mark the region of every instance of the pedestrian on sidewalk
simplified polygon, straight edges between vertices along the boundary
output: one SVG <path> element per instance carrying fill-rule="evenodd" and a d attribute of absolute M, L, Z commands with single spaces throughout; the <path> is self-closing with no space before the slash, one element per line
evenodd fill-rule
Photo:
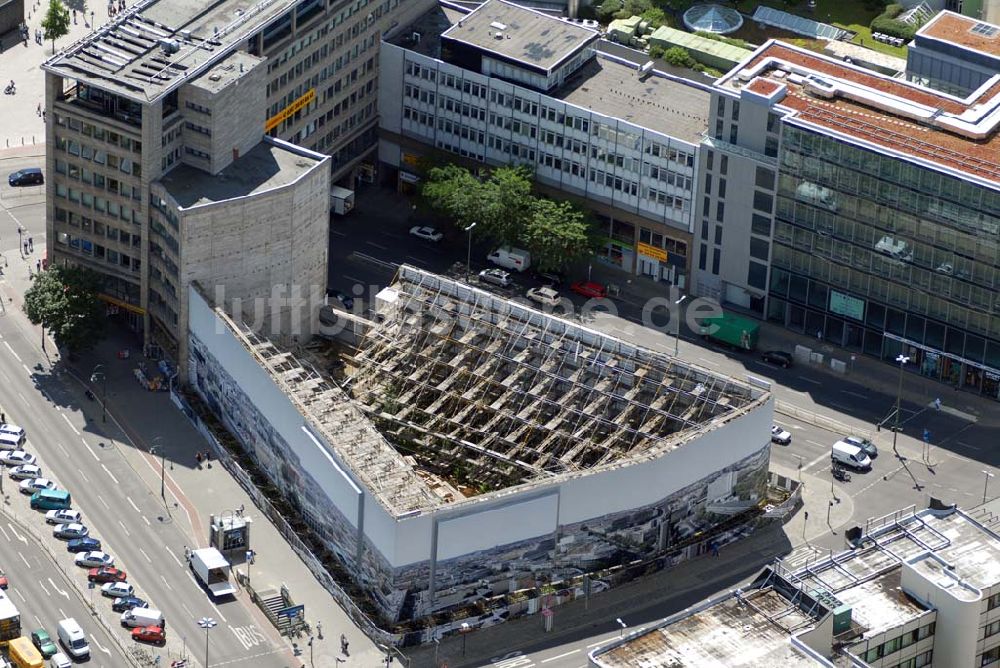
<path fill-rule="evenodd" d="M 0 424 L 6 424 L 6 417 L 4 412 L 0 412 Z"/>
<path fill-rule="evenodd" d="M 41 108 L 41 103 L 39 102 L 36 109 L 36 115 L 40 117 L 41 117 L 42 107 Z"/>
<path fill-rule="evenodd" d="M 33 237 L 29 236 L 28 239 L 28 244 L 29 250 L 33 252 Z"/>
<path fill-rule="evenodd" d="M 41 271 L 41 261 L 39 258 L 36 262 L 36 273 L 40 273 Z"/>

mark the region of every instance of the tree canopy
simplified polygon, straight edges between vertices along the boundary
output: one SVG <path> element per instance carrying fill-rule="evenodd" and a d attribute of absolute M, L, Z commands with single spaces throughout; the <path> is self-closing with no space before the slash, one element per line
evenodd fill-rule
<path fill-rule="evenodd" d="M 70 13 L 66 6 L 59 0 L 50 0 L 49 6 L 45 16 L 41 23 L 44 38 L 52 41 L 53 51 L 55 53 L 55 47 L 54 43 L 56 39 L 68 34 L 70 22 Z"/>
<path fill-rule="evenodd" d="M 96 343 L 103 332 L 105 321 L 105 306 L 97 296 L 101 286 L 101 276 L 90 269 L 78 267 L 60 267 L 56 266 L 37 274 L 24 296 L 24 312 L 33 324 L 40 325 L 51 333 L 58 346 L 76 352 L 88 349 Z"/>
<path fill-rule="evenodd" d="M 478 178 L 462 167 L 451 165 L 431 169 L 422 190 L 423 198 L 433 209 L 449 218 L 463 230 L 476 222 L 476 236 L 493 244 L 524 247 L 531 252 L 534 264 L 541 270 L 558 270 L 592 253 L 594 243 L 591 233 L 591 225 L 586 213 L 567 201 L 556 201 L 535 196 L 532 192 L 531 173 L 525 167 L 498 167 L 485 179 Z"/>

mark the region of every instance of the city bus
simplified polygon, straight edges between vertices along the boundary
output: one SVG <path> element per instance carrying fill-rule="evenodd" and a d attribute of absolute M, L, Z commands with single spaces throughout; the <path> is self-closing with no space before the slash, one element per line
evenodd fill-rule
<path fill-rule="evenodd" d="M 44 659 L 41 654 L 32 643 L 29 638 L 23 636 L 11 640 L 8 645 L 8 651 L 9 657 L 14 666 L 18 668 L 44 668 Z"/>
<path fill-rule="evenodd" d="M 13 603 L 5 593 L 0 590 L 0 646 L 6 646 L 13 640 L 21 635 L 21 625 L 19 612 Z"/>

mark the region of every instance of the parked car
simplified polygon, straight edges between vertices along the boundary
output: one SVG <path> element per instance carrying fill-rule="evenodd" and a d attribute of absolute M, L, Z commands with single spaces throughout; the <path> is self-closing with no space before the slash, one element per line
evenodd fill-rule
<path fill-rule="evenodd" d="M 792 355 L 784 351 L 770 350 L 762 353 L 761 357 L 762 361 L 776 365 L 787 369 L 793 365 L 793 359 Z"/>
<path fill-rule="evenodd" d="M 532 274 L 539 282 L 552 287 L 557 287 L 561 285 L 566 281 L 563 275 L 557 272 L 545 271 L 537 271 Z"/>
<path fill-rule="evenodd" d="M 415 226 L 409 229 L 410 234 L 421 239 L 435 243 L 441 241 L 444 235 L 439 231 L 432 227 L 426 226 Z"/>
<path fill-rule="evenodd" d="M 130 584 L 126 582 L 109 582 L 101 586 L 101 593 L 103 597 L 118 598 L 134 595 L 134 587 Z"/>
<path fill-rule="evenodd" d="M 125 612 L 137 608 L 147 608 L 148 604 L 145 600 L 132 596 L 126 596 L 115 599 L 111 609 L 115 612 Z"/>
<path fill-rule="evenodd" d="M 101 540 L 89 536 L 84 538 L 72 539 L 67 544 L 67 551 L 73 553 L 88 551 L 96 551 L 101 549 L 102 545 Z"/>
<path fill-rule="evenodd" d="M 576 293 L 589 298 L 606 298 L 607 294 L 607 290 L 605 286 L 599 283 L 591 281 L 576 281 L 571 286 L 571 290 Z"/>
<path fill-rule="evenodd" d="M 38 491 L 44 489 L 55 489 L 56 485 L 54 482 L 46 478 L 31 478 L 33 479 L 23 480 L 19 485 L 21 493 L 26 494 L 33 494 Z"/>
<path fill-rule="evenodd" d="M 59 652 L 57 647 L 46 630 L 42 629 L 37 629 L 31 633 L 30 638 L 32 642 L 42 655 L 46 659 Z"/>
<path fill-rule="evenodd" d="M 336 299 L 346 310 L 352 310 L 354 306 L 354 299 L 342 292 L 335 290 L 329 290 L 327 295 Z"/>
<path fill-rule="evenodd" d="M 72 663 L 68 657 L 62 652 L 59 652 L 51 657 L 49 664 L 49 668 L 72 668 Z"/>
<path fill-rule="evenodd" d="M 859 436 L 850 435 L 840 439 L 844 442 L 859 448 L 872 459 L 878 457 L 878 450 L 876 445 L 870 440 Z"/>
<path fill-rule="evenodd" d="M 103 567 L 92 568 L 88 574 L 88 580 L 93 582 L 108 583 L 120 583 L 127 580 L 127 573 L 119 568 L 107 566 Z M 117 594 L 116 597 L 129 595 L 133 592 L 129 592 L 124 594 Z"/>
<path fill-rule="evenodd" d="M 492 268 L 480 271 L 478 275 L 481 281 L 501 287 L 509 287 L 512 283 L 511 278 L 509 273 L 500 269 Z"/>
<path fill-rule="evenodd" d="M 9 473 L 9 478 L 17 480 L 23 480 L 37 478 L 43 474 L 40 466 L 33 464 L 22 464 L 11 469 Z"/>
<path fill-rule="evenodd" d="M 0 464 L 7 466 L 15 466 L 23 464 L 36 464 L 36 457 L 23 450 L 11 450 L 9 451 L 0 451 Z"/>
<path fill-rule="evenodd" d="M 0 433 L 10 434 L 17 437 L 26 437 L 26 433 L 24 429 L 17 425 L 9 423 L 2 423 L 0 426 Z"/>
<path fill-rule="evenodd" d="M 138 628 L 132 629 L 132 640 L 139 642 L 143 642 L 157 644 L 165 644 L 165 631 L 163 627 L 157 626 L 147 626 Z"/>
<path fill-rule="evenodd" d="M 553 307 L 558 306 L 561 302 L 562 298 L 557 291 L 550 287 L 539 287 L 535 288 L 530 288 L 525 295 L 531 300 L 543 306 L 548 306 Z"/>
<path fill-rule="evenodd" d="M 45 184 L 42 170 L 36 167 L 18 170 L 10 174 L 8 180 L 10 186 L 15 187 L 37 185 Z"/>
<path fill-rule="evenodd" d="M 6 590 L 8 588 L 9 584 L 8 578 L 5 573 L 1 568 L 0 570 L 0 589 Z"/>
<path fill-rule="evenodd" d="M 772 425 L 771 432 L 771 441 L 778 444 L 784 445 L 788 445 L 791 443 L 792 437 L 791 433 L 777 425 Z"/>
<path fill-rule="evenodd" d="M 114 558 L 110 555 L 104 552 L 99 551 L 79 552 L 75 558 L 76 565 L 89 568 L 94 567 L 98 568 L 105 567 L 110 567 L 114 565 Z"/>
<path fill-rule="evenodd" d="M 79 523 L 69 523 L 56 525 L 53 530 L 53 536 L 57 538 L 67 540 L 84 537 L 89 534 L 89 530 L 86 526 Z"/>
<path fill-rule="evenodd" d="M 71 509 L 59 509 L 47 511 L 45 516 L 47 524 L 79 523 L 82 518 L 80 511 Z"/>

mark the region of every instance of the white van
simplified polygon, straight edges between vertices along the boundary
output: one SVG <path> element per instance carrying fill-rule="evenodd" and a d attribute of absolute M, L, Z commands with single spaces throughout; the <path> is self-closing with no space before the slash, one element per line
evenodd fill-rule
<path fill-rule="evenodd" d="M 531 257 L 529 252 L 522 249 L 502 247 L 495 250 L 486 257 L 488 261 L 501 267 L 515 271 L 522 272 L 529 268 L 531 264 Z"/>
<path fill-rule="evenodd" d="M 872 463 L 870 457 L 860 448 L 842 441 L 838 441 L 832 445 L 831 457 L 833 464 L 840 464 L 858 470 L 867 470 L 871 469 Z"/>
<path fill-rule="evenodd" d="M 60 642 L 70 655 L 76 658 L 80 658 L 89 656 L 90 650 L 85 634 L 74 618 L 68 618 L 60 621 L 57 628 L 57 634 Z"/>
<path fill-rule="evenodd" d="M 26 439 L 25 434 L 17 435 L 6 432 L 0 432 L 0 450 L 16 450 L 21 448 Z"/>
<path fill-rule="evenodd" d="M 163 615 L 159 610 L 148 608 L 135 608 L 121 614 L 121 622 L 122 626 L 132 628 L 150 626 L 157 626 L 164 627 L 165 623 Z"/>

